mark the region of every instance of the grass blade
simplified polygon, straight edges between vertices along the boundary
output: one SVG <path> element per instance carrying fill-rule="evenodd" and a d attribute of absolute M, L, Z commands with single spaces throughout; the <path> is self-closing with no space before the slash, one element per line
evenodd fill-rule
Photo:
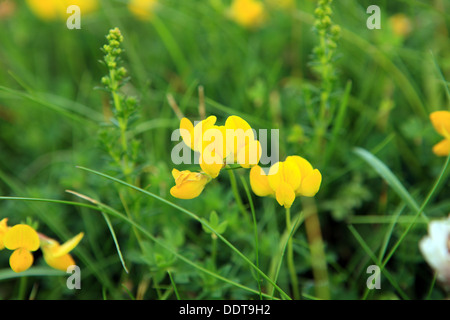
<path fill-rule="evenodd" d="M 126 186 L 140 192 L 152 197 L 180 211 L 194 219 L 210 230 L 223 242 L 232 250 L 239 256 L 265 279 L 275 287 L 284 298 L 290 300 L 291 298 L 262 271 L 258 268 L 241 252 L 225 238 L 213 228 L 209 224 L 206 220 L 202 219 L 195 214 L 159 196 L 148 191 L 132 185 L 125 182 L 121 180 L 97 171 L 79 166 L 77 168 L 103 177 Z"/>

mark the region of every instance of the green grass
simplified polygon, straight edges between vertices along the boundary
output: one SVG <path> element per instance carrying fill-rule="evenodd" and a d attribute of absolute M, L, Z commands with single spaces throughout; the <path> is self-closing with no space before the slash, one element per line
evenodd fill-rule
<path fill-rule="evenodd" d="M 331 20 L 342 30 L 326 72 L 319 68 L 315 48 L 322 46 L 314 26 L 317 1 L 296 1 L 295 10 L 270 9 L 267 21 L 257 29 L 246 29 L 229 19 L 224 11 L 232 1 L 188 1 L 160 0 L 154 18 L 141 22 L 127 10 L 126 0 L 102 0 L 98 11 L 82 17 L 82 30 L 68 30 L 64 21 L 42 21 L 21 1 L 13 13 L 0 19 L 0 220 L 7 217 L 10 226 L 31 219 L 42 233 L 63 242 L 84 231 L 84 238 L 72 254 L 81 270 L 82 290 L 69 290 L 66 285 L 67 274 L 46 266 L 38 250 L 33 267 L 19 275 L 9 269 L 9 250 L 0 250 L 0 299 L 293 299 L 296 291 L 301 299 L 323 299 L 328 293 L 331 299 L 444 299 L 448 295 L 420 253 L 418 243 L 427 233 L 427 222 L 449 216 L 449 158 L 435 156 L 430 149 L 441 139 L 430 123 L 429 114 L 437 110 L 450 110 L 450 44 L 448 40 L 449 4 L 444 1 L 379 1 L 383 26 L 379 31 L 366 29 L 366 9 L 372 1 L 333 1 Z M 216 115 L 221 125 L 229 115 L 239 115 L 255 129 L 280 129 L 280 159 L 296 154 L 306 158 L 323 174 L 322 186 L 311 203 L 296 199 L 290 211 L 290 225 L 287 229 L 285 210 L 272 198 L 255 196 L 250 187 L 248 170 L 241 168 L 223 170 L 196 199 L 182 200 L 171 197 L 172 168 L 198 170 L 198 165 L 178 166 L 171 161 L 172 132 L 180 126 L 173 108 L 174 101 L 183 115 L 197 121 L 204 107 L 206 116 Z M 117 26 L 124 37 L 120 62 L 128 72 L 114 100 L 100 80 L 111 71 L 103 64 L 105 36 Z M 408 16 L 412 30 L 407 36 L 396 36 L 390 25 L 390 17 L 398 13 Z M 310 245 L 310 213 L 317 211 L 324 252 Z M 366 289 L 367 267 L 374 264 L 381 268 L 381 290 Z M 326 275 L 325 289 L 317 277 L 318 265 Z M 330 77 L 329 96 L 322 96 L 325 78 Z M 118 103 L 131 113 L 114 113 Z M 130 96 L 137 100 L 136 106 L 125 102 Z"/>

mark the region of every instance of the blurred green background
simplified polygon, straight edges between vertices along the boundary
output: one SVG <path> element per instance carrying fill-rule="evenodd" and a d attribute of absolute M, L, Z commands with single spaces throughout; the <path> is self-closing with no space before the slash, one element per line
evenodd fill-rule
<path fill-rule="evenodd" d="M 99 139 L 99 133 L 109 121 L 112 107 L 108 93 L 101 89 L 101 78 L 107 73 L 101 49 L 111 28 L 118 27 L 124 36 L 122 60 L 131 78 L 121 90 L 139 99 L 139 115 L 132 132 L 141 142 L 137 175 L 140 186 L 207 219 L 212 211 L 228 223 L 224 236 L 250 258 L 254 256 L 252 227 L 244 222 L 229 186 L 228 176 L 224 174 L 210 184 L 199 198 L 188 201 L 174 199 L 168 192 L 173 185 L 170 135 L 180 124 L 166 97 L 172 95 L 183 113 L 192 120 L 198 119 L 198 86 L 204 86 L 206 113 L 216 115 L 221 123 L 231 114 L 240 115 L 256 129 L 280 128 L 280 156 L 301 154 L 322 172 L 323 184 L 316 198 L 326 250 L 332 299 L 361 299 L 365 294 L 368 265 L 374 264 L 347 226 L 351 223 L 374 252 L 378 252 L 387 233 L 391 238 L 389 249 L 407 227 L 399 222 L 389 234 L 391 217 L 400 211 L 407 216 L 413 215 L 387 183 L 352 150 L 361 147 L 373 153 L 393 172 L 420 205 L 441 171 L 444 160 L 431 153 L 431 147 L 441 139 L 431 126 L 428 116 L 432 111 L 449 109 L 449 98 L 444 79 L 450 79 L 449 2 L 444 0 L 422 1 L 375 1 L 381 9 L 381 30 L 368 30 L 366 8 L 374 1 L 339 0 L 332 3 L 332 21 L 342 29 L 333 63 L 337 75 L 332 99 L 337 106 L 342 100 L 346 86 L 351 89 L 340 130 L 334 133 L 332 121 L 324 139 L 334 142 L 334 150 L 317 152 L 314 142 L 314 117 L 318 109 L 320 78 L 312 69 L 313 49 L 319 43 L 314 27 L 315 0 L 295 1 L 292 7 L 273 6 L 273 1 L 264 1 L 267 17 L 259 27 L 247 28 L 230 19 L 228 12 L 231 1 L 158 0 L 148 20 L 141 20 L 130 11 L 126 0 L 99 1 L 97 10 L 81 16 L 81 29 L 68 30 L 65 19 L 43 20 L 32 11 L 25 1 L 1 0 L 0 8 L 0 195 L 81 201 L 65 191 L 69 189 L 90 196 L 125 213 L 124 205 L 114 183 L 76 168 L 82 166 L 122 178 L 120 171 L 113 166 Z M 73 299 L 130 298 L 175 299 L 173 286 L 166 272 L 170 270 L 181 298 L 259 298 L 254 295 L 201 273 L 149 241 L 140 248 L 130 226 L 111 217 L 130 274 L 124 272 L 108 227 L 100 213 L 85 208 L 42 202 L 0 200 L 0 218 L 8 217 L 12 225 L 29 217 L 38 222 L 40 231 L 63 242 L 81 231 L 87 235 L 72 254 L 82 270 L 82 290 L 70 290 L 65 287 L 66 275 L 17 277 L 9 269 L 7 252 L 0 252 L 0 298 Z M 404 239 L 387 266 L 395 285 L 382 274 L 382 290 L 369 293 L 369 298 L 443 299 L 445 293 L 433 280 L 433 275 L 420 253 L 417 243 L 426 234 L 426 224 L 421 220 Z M 152 198 L 134 193 L 128 202 L 139 201 L 139 210 L 133 213 L 139 224 L 192 260 L 208 268 L 211 235 L 202 231 L 200 224 Z M 260 267 L 266 273 L 284 228 L 284 215 L 275 200 L 253 196 L 260 235 Z M 217 273 L 255 289 L 255 278 L 249 267 L 218 241 Z M 297 271 L 305 293 L 314 295 L 309 250 L 302 225 L 295 235 L 294 248 Z M 426 209 L 428 217 L 445 217 L 450 211 L 449 186 L 446 182 Z M 289 280 L 283 265 L 279 285 L 289 293 Z M 35 267 L 47 270 L 36 252 Z M 248 171 L 237 170 L 236 174 L 248 180 Z M 292 210 L 299 213 L 302 205 L 297 201 Z M 241 183 L 240 190 L 247 206 L 248 201 Z"/>

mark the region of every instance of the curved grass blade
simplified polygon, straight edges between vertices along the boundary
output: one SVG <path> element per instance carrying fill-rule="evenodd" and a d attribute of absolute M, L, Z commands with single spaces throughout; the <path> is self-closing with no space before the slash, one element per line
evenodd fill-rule
<path fill-rule="evenodd" d="M 207 274 L 241 289 L 251 292 L 255 294 L 260 294 L 260 292 L 245 286 L 221 276 L 213 272 L 198 265 L 176 251 L 169 245 L 160 240 L 155 237 L 144 228 L 132 220 L 121 213 L 105 204 L 86 196 L 79 193 L 74 193 L 74 195 L 79 196 L 86 200 L 90 199 L 96 202 L 97 207 L 92 208 L 94 209 L 112 215 L 123 220 L 141 232 L 145 236 L 158 245 L 162 247 L 175 256 L 193 267 Z M 261 293 L 264 297 L 273 298 L 267 294 Z"/>
<path fill-rule="evenodd" d="M 356 154 L 368 163 L 391 187 L 400 197 L 415 213 L 419 212 L 420 208 L 414 199 L 388 167 L 376 157 L 368 151 L 364 149 L 360 148 L 355 148 L 354 153 Z M 422 212 L 421 214 L 425 217 L 427 216 Z"/>
<path fill-rule="evenodd" d="M 96 205 L 91 205 L 78 202 L 60 200 L 39 198 L 13 197 L 0 197 L 0 200 L 14 200 L 46 202 L 70 205 L 89 208 L 101 212 L 106 211 L 106 213 L 112 215 L 121 219 L 140 230 L 143 234 L 176 256 L 181 260 L 187 263 L 195 268 L 212 276 L 220 280 L 228 283 L 234 286 L 255 294 L 260 294 L 260 292 L 223 277 L 215 273 L 196 264 L 180 254 L 174 251 L 167 245 L 153 237 L 148 231 L 117 211 L 97 201 L 96 200 Z M 34 267 L 22 273 L 18 274 L 9 269 L 4 270 L 0 270 L 0 280 L 7 279 L 14 277 L 19 277 L 23 275 L 34 275 L 38 276 L 53 275 L 63 275 L 64 272 L 52 269 L 47 269 L 36 267 Z M 262 293 L 263 296 L 267 298 L 272 298 L 270 295 Z M 88 197 L 87 197 L 78 193 L 73 195 L 82 195 L 86 201 Z M 103 206 L 103 210 L 99 207 L 99 206 Z M 105 292 L 103 297 L 106 298 Z"/>
<path fill-rule="evenodd" d="M 180 211 L 199 222 L 205 227 L 210 230 L 223 242 L 239 256 L 265 279 L 274 286 L 285 299 L 291 300 L 291 298 L 262 271 L 258 268 L 241 252 L 219 233 L 215 229 L 210 226 L 208 222 L 202 219 L 195 214 L 190 211 L 183 208 L 163 198 L 148 191 L 132 185 L 125 182 L 121 180 L 97 171 L 83 167 L 77 165 L 77 168 L 81 169 L 88 172 L 98 175 L 126 186 L 140 192 L 152 197 Z"/>
<path fill-rule="evenodd" d="M 109 229 L 115 245 L 116 246 L 116 250 L 117 252 L 123 268 L 127 274 L 129 273 L 128 269 L 126 266 L 118 241 L 110 220 L 108 216 L 102 211 L 102 215 Z M 70 190 L 66 190 L 66 192 L 76 195 L 79 197 L 84 198 L 84 196 L 75 192 Z M 95 204 L 96 202 L 94 199 L 85 199 Z"/>

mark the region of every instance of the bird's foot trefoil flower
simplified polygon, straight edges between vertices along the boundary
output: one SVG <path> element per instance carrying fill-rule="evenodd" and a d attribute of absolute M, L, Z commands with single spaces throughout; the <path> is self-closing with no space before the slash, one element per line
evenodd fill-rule
<path fill-rule="evenodd" d="M 259 196 L 274 196 L 279 204 L 289 209 L 297 196 L 313 197 L 319 190 L 322 179 L 321 173 L 318 169 L 314 169 L 310 163 L 305 159 L 299 156 L 288 156 L 285 161 L 281 161 L 276 163 L 270 167 L 268 174 L 258 165 L 253 167 L 250 172 L 250 181 L 251 187 L 254 193 Z"/>
<path fill-rule="evenodd" d="M 26 224 L 19 224 L 9 227 L 7 224 L 8 218 L 5 218 L 0 221 L 0 250 L 7 249 L 13 251 L 9 260 L 10 266 L 13 271 L 19 273 L 27 270 L 33 265 L 34 259 L 32 252 L 36 251 L 40 248 L 43 253 L 44 259 L 50 267 L 64 271 L 71 265 L 76 265 L 69 252 L 76 247 L 81 240 L 84 234 L 82 232 L 61 246 L 57 241 L 37 232 L 34 228 Z"/>

